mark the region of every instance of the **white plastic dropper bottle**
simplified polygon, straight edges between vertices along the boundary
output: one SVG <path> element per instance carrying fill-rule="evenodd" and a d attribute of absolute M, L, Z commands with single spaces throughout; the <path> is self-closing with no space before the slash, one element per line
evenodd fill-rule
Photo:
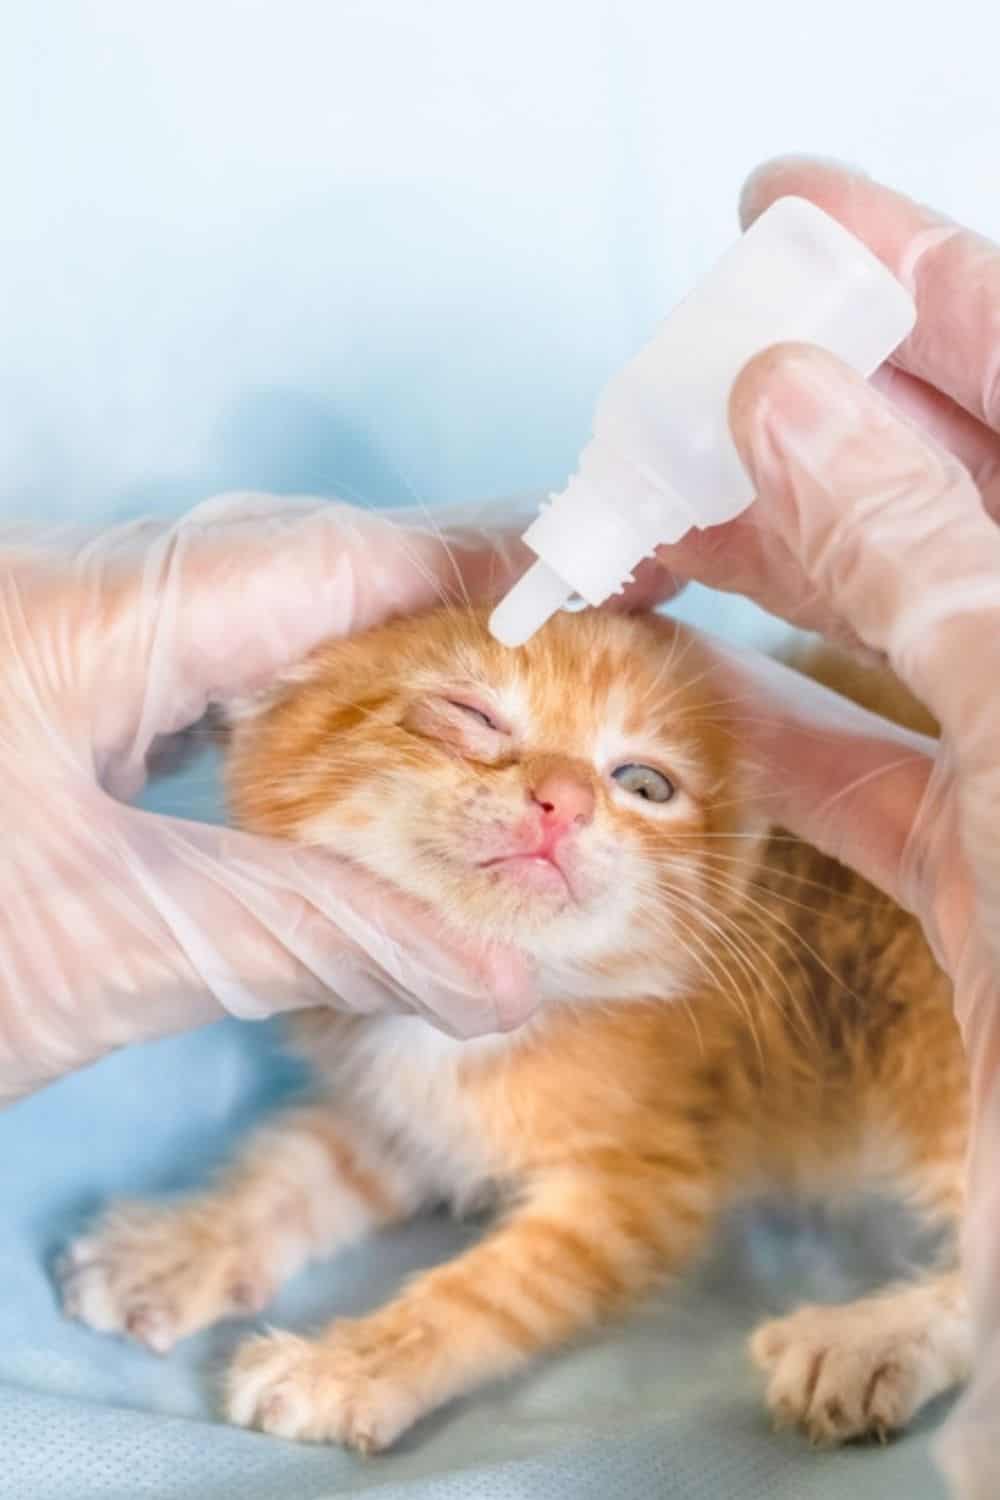
<path fill-rule="evenodd" d="M 608 383 L 597 405 L 593 435 L 568 486 L 545 506 L 522 538 L 538 559 L 495 609 L 489 622 L 492 635 L 506 646 L 522 645 L 574 594 L 595 607 L 630 583 L 632 570 L 659 545 L 676 541 L 691 528 L 715 525 L 736 516 L 753 500 L 753 488 L 734 446 L 728 426 L 728 397 L 739 371 L 756 354 L 777 342 L 794 341 L 816 344 L 839 356 L 867 379 L 911 331 L 917 314 L 911 297 L 882 263 L 841 225 L 806 200 L 786 196 L 772 205 L 664 322 L 650 343 Z"/>

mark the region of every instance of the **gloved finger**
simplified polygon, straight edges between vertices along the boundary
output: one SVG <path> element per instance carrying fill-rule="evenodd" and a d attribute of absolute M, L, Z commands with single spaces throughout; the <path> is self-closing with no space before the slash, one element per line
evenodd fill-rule
<path fill-rule="evenodd" d="M 769 529 L 784 537 L 810 584 L 871 650 L 886 654 L 896 671 L 947 730 L 968 730 L 969 697 L 997 681 L 1000 637 L 993 627 L 1000 622 L 1000 531 L 987 516 L 967 472 L 902 419 L 854 373 L 823 351 L 791 345 L 777 347 L 752 360 L 736 382 L 730 403 L 733 437 L 755 480 Z"/>
<path fill-rule="evenodd" d="M 120 808 L 112 825 L 116 854 L 124 865 L 128 888 L 142 892 L 186 967 L 229 1014 L 257 1017 L 292 1007 L 321 1004 L 361 1011 L 377 1002 L 382 1008 L 415 1010 L 447 1030 L 463 1036 L 505 1030 L 520 1023 L 535 1005 L 531 974 L 516 951 L 461 936 L 440 915 L 350 863 L 320 852 L 231 830 Z"/>
<path fill-rule="evenodd" d="M 953 400 L 925 382 L 890 364 L 885 365 L 872 377 L 871 384 L 932 439 L 949 450 L 968 472 L 980 494 L 987 512 L 996 520 L 1000 520 L 1000 437 L 974 418 Z"/>
<path fill-rule="evenodd" d="M 933 775 L 937 744 L 863 709 L 773 658 L 714 638 L 708 643 L 717 666 L 719 698 L 729 705 L 739 731 L 741 750 L 752 770 L 751 795 L 768 818 L 856 870 L 895 899 L 906 905 L 911 893 L 902 885 L 903 858 Z"/>
<path fill-rule="evenodd" d="M 675 544 L 659 548 L 656 556 L 666 569 L 724 591 L 746 594 L 785 619 L 856 649 L 858 642 L 852 630 L 809 585 L 784 539 L 759 523 L 761 514 L 756 504 L 724 526 L 691 532 Z M 740 213 L 746 225 L 783 193 L 795 193 L 810 198 L 867 240 L 905 281 L 914 258 L 907 234 L 924 232 L 913 225 L 935 216 L 848 169 L 802 158 L 783 158 L 759 168 L 746 183 Z M 875 374 L 872 383 L 938 442 L 949 449 L 970 474 L 989 513 L 1000 519 L 1000 436 L 934 384 L 937 363 L 913 355 L 926 318 L 938 327 L 937 302 L 943 288 L 932 279 L 921 293 L 921 323 L 896 357 L 909 368 L 891 362 Z M 987 316 L 976 313 L 978 338 L 991 326 L 994 334 L 986 356 L 1000 366 L 1000 299 L 990 306 L 976 281 L 955 287 L 953 297 L 966 298 Z M 953 347 L 950 311 L 945 317 L 944 346 L 950 357 Z M 927 364 L 925 378 L 907 370 Z M 967 375 L 964 359 L 959 361 L 960 373 Z"/>
<path fill-rule="evenodd" d="M 481 516 L 481 525 L 448 532 L 418 513 L 409 526 L 377 512 L 363 512 L 341 504 L 282 505 L 270 497 L 225 497 L 196 508 L 166 535 L 157 556 L 143 558 L 143 575 L 130 602 L 142 608 L 149 600 L 157 617 L 172 624 L 172 655 L 177 671 L 196 679 L 210 697 L 246 692 L 263 682 L 327 636 L 362 631 L 395 613 L 410 612 L 452 599 L 488 596 L 506 586 L 520 561 L 512 534 L 500 516 Z"/>
<path fill-rule="evenodd" d="M 328 636 L 363 630 L 394 613 L 413 611 L 440 602 L 494 596 L 512 581 L 525 560 L 507 516 L 484 512 L 446 530 L 425 514 L 417 513 L 406 526 L 379 514 L 341 505 L 248 495 L 222 498 L 198 507 L 169 529 L 128 528 L 95 544 L 82 560 L 80 588 L 93 598 L 95 571 L 99 571 L 102 597 L 101 674 L 116 684 L 114 700 L 102 706 L 98 753 L 111 747 L 109 781 L 119 792 L 142 784 L 145 754 L 155 737 L 174 732 L 199 719 L 209 701 L 253 692 Z"/>
<path fill-rule="evenodd" d="M 56 799 L 40 827 L 45 836 L 45 858 L 35 858 L 30 847 L 17 850 L 0 882 L 8 933 L 0 964 L 0 1104 L 9 1102 L 121 1046 L 175 1033 L 232 1014 L 255 1019 L 319 1004 L 357 1013 L 386 1010 L 416 1013 L 455 1035 L 507 1030 L 527 1017 L 536 1002 L 532 975 L 518 953 L 458 936 L 442 918 L 346 863 L 321 854 L 223 829 L 158 817 L 112 802 L 92 784 L 72 800 Z"/>
<path fill-rule="evenodd" d="M 872 651 L 883 653 L 897 674 L 939 722 L 955 767 L 962 849 L 975 873 L 980 912 L 1000 955 L 1000 852 L 991 837 L 997 796 L 996 749 L 1000 734 L 1000 530 L 988 517 L 966 471 L 904 421 L 878 394 L 831 356 L 799 346 L 772 349 L 750 363 L 735 385 L 730 409 L 734 439 L 754 479 L 770 527 L 788 541 L 808 582 Z"/>
<path fill-rule="evenodd" d="M 768 527 L 760 506 L 755 502 L 742 514 L 724 525 L 690 532 L 676 544 L 659 547 L 656 558 L 664 569 L 665 584 L 657 601 L 671 597 L 677 591 L 676 576 L 695 578 L 716 590 L 747 595 L 798 627 L 815 631 L 857 652 L 859 645 L 856 635 L 809 583 L 787 541 Z M 945 395 L 903 371 L 887 364 L 873 377 L 872 384 L 933 439 L 948 449 L 968 471 L 989 513 L 1000 521 L 1000 439 Z"/>
<path fill-rule="evenodd" d="M 779 197 L 793 193 L 813 201 L 866 243 L 913 294 L 918 314 L 914 330 L 893 357 L 893 363 L 943 392 L 994 431 L 1000 430 L 1000 247 L 856 171 L 803 157 L 785 157 L 763 164 L 746 180 L 739 209 L 743 225 L 749 224 Z"/>
<path fill-rule="evenodd" d="M 741 515 L 719 526 L 691 530 L 677 542 L 656 548 L 656 559 L 668 578 L 686 578 L 722 592 L 743 595 L 799 629 L 816 632 L 854 651 L 864 649 L 851 627 L 807 580 L 795 551 L 780 531 L 772 526 L 765 507 L 755 500 Z"/>

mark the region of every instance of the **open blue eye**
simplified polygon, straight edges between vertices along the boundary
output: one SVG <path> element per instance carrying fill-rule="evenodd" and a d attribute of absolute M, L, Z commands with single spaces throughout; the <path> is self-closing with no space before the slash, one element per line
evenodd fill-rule
<path fill-rule="evenodd" d="M 640 764 L 629 763 L 619 767 L 612 773 L 612 777 L 622 789 L 646 801 L 662 804 L 670 801 L 675 794 L 675 788 L 667 777 L 652 767 Z"/>

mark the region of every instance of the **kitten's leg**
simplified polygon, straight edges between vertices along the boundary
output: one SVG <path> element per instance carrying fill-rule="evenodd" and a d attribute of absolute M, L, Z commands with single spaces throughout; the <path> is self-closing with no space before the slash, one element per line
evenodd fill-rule
<path fill-rule="evenodd" d="M 961 1276 L 953 1266 L 964 1203 L 964 1124 L 961 1120 L 929 1140 L 920 1141 L 923 1121 L 911 1096 L 899 1101 L 898 1116 L 905 1126 L 917 1163 L 897 1184 L 913 1210 L 933 1228 L 944 1233 L 949 1244 L 947 1268 L 845 1305 L 809 1305 L 760 1327 L 750 1340 L 750 1356 L 768 1377 L 767 1403 L 778 1425 L 798 1425 L 815 1443 L 834 1444 L 865 1436 L 884 1437 L 905 1427 L 925 1403 L 966 1379 L 971 1364 L 971 1330 Z M 903 1103 L 912 1107 L 909 1119 L 903 1112 Z"/>
<path fill-rule="evenodd" d="M 367 1453 L 385 1448 L 424 1414 L 481 1383 L 506 1374 L 630 1303 L 665 1271 L 684 1265 L 702 1242 L 712 1209 L 706 1188 L 692 1176 L 671 1186 L 658 1176 L 624 1172 L 615 1175 L 566 1170 L 539 1181 L 522 1205 L 485 1240 L 452 1262 L 417 1277 L 398 1298 L 374 1314 L 354 1322 L 335 1323 L 316 1341 L 281 1333 L 251 1341 L 239 1351 L 227 1378 L 226 1409 L 232 1421 L 287 1437 L 318 1441 L 336 1440 Z"/>
<path fill-rule="evenodd" d="M 864 1088 L 868 1087 L 871 1112 L 891 1122 L 886 1138 L 906 1147 L 907 1165 L 901 1169 L 895 1146 L 881 1163 L 876 1154 L 872 1185 L 892 1188 L 927 1226 L 943 1236 L 944 1245 L 934 1273 L 843 1306 L 808 1306 L 760 1328 L 751 1338 L 750 1353 L 768 1377 L 767 1402 L 777 1421 L 798 1424 L 814 1442 L 833 1444 L 864 1436 L 881 1437 L 904 1428 L 925 1403 L 966 1379 L 971 1364 L 971 1331 L 963 1285 L 957 1269 L 959 1231 L 964 1213 L 967 1085 L 965 1060 L 947 999 L 940 1006 L 908 1011 L 883 1059 L 881 1071 L 866 1083 L 859 1081 L 854 1107 L 865 1108 Z"/>
<path fill-rule="evenodd" d="M 926 1402 L 967 1378 L 971 1359 L 971 1330 L 959 1272 L 933 1277 L 841 1306 L 810 1305 L 760 1327 L 750 1340 L 751 1357 L 768 1377 L 767 1403 L 778 1425 L 799 1425 L 815 1443 L 838 1444 L 861 1436 L 884 1436 L 905 1426 Z"/>
<path fill-rule="evenodd" d="M 246 1153 L 215 1187 L 176 1205 L 126 1204 L 114 1206 L 87 1235 L 71 1245 L 59 1268 L 65 1313 L 102 1332 L 127 1333 L 160 1354 L 180 1339 L 223 1318 L 251 1314 L 264 1306 L 282 1284 L 312 1258 L 325 1256 L 379 1226 L 412 1212 L 422 1195 L 377 1150 L 331 1110 L 318 1107 L 295 1112 L 257 1134 Z"/>

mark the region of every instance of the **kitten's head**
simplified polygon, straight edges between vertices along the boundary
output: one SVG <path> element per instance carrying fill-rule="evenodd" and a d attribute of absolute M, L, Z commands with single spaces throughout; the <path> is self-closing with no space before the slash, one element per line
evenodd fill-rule
<path fill-rule="evenodd" d="M 452 923 L 519 946 L 535 958 L 555 989 L 578 998 L 667 993 L 703 971 L 723 940 L 725 914 L 739 898 L 761 832 L 743 796 L 745 771 L 707 648 L 676 623 L 662 618 L 560 613 L 519 651 L 494 643 L 481 611 L 444 609 L 322 647 L 275 692 L 235 717 L 228 770 L 231 806 L 242 827 L 328 848 L 443 911 Z"/>

